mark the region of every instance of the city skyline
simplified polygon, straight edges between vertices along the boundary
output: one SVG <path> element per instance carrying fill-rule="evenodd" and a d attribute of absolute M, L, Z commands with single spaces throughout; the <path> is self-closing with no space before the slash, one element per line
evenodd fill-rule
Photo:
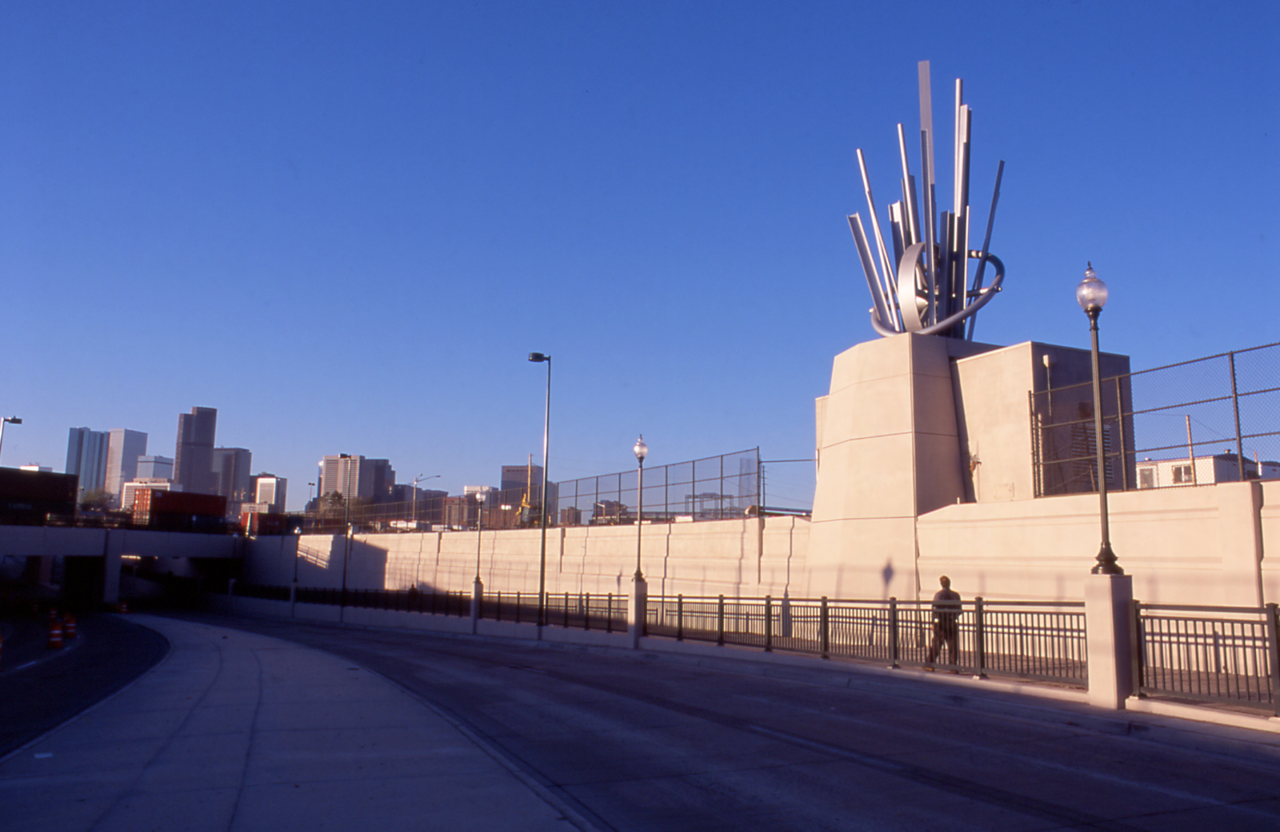
<path fill-rule="evenodd" d="M 976 114 L 973 194 L 989 194 L 997 160 L 1006 161 L 993 247 L 1008 268 L 1003 294 L 980 318 L 974 340 L 1005 345 L 1028 340 L 1088 348 L 1088 325 L 1072 294 L 1090 259 L 1112 291 L 1101 325 L 1102 350 L 1131 355 L 1135 370 L 1269 342 L 1280 290 L 1274 267 L 1277 107 L 1280 56 L 1238 47 L 1240 31 L 1280 34 L 1280 12 L 1271 4 L 1072 4 L 971 8 L 929 3 L 880 8 L 656 3 L 641 9 L 562 4 L 554 14 L 510 4 L 387 4 L 361 9 L 154 8 L 130 3 L 71 12 L 39 5 L 14 9 L 0 28 L 0 99 L 19 128 L 0 136 L 0 270 L 7 276 L 3 412 L 25 420 L 6 429 L 2 465 L 40 464 L 63 471 L 70 425 L 130 425 L 167 456 L 173 414 L 201 401 L 219 408 L 218 433 L 254 453 L 254 467 L 294 481 L 289 508 L 302 507 L 319 456 L 335 450 L 390 460 L 405 483 L 421 474 L 452 494 L 531 454 L 541 463 L 545 370 L 524 360 L 530 350 L 553 355 L 549 479 L 555 482 L 629 468 L 635 435 L 644 433 L 655 465 L 758 447 L 766 460 L 813 457 L 814 399 L 826 393 L 834 355 L 874 336 L 848 214 L 867 211 L 854 150 L 863 147 L 880 204 L 896 198 L 897 124 L 918 131 L 916 62 L 931 61 L 938 131 L 950 131 L 949 85 L 960 77 Z M 146 321 L 146 339 L 117 337 Z"/>

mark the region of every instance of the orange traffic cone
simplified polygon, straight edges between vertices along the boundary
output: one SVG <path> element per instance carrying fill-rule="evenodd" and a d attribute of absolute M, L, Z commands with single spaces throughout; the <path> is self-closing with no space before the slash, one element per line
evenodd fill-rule
<path fill-rule="evenodd" d="M 77 638 L 76 624 L 74 616 L 68 613 L 63 616 L 63 635 L 66 640 L 71 640 Z"/>
<path fill-rule="evenodd" d="M 121 602 L 119 605 L 119 612 L 123 614 L 127 614 L 129 612 L 127 603 Z"/>
<path fill-rule="evenodd" d="M 63 646 L 63 639 L 62 626 L 56 617 L 51 619 L 47 644 L 47 649 L 61 649 Z"/>

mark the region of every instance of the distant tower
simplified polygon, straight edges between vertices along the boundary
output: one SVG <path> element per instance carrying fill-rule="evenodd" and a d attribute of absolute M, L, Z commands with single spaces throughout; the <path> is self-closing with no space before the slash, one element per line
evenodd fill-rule
<path fill-rule="evenodd" d="M 252 463 L 252 453 L 246 448 L 214 448 L 213 453 L 213 469 L 217 484 L 215 493 L 228 498 L 229 503 L 253 502 L 251 467 Z"/>
<path fill-rule="evenodd" d="M 174 460 L 163 456 L 151 456 L 143 455 L 138 461 L 137 479 L 160 479 L 173 480 Z"/>
<path fill-rule="evenodd" d="M 320 461 L 321 475 L 319 496 L 336 492 L 346 497 L 350 496 L 376 503 L 386 502 L 391 499 L 395 484 L 395 471 L 387 459 L 372 459 L 357 455 L 327 455 Z"/>
<path fill-rule="evenodd" d="M 267 512 L 278 513 L 283 513 L 285 509 L 287 488 L 287 479 L 267 473 L 262 473 L 254 477 L 254 502 L 261 505 L 267 505 Z"/>
<path fill-rule="evenodd" d="M 125 429 L 114 429 L 109 432 L 107 463 L 104 488 L 118 501 L 121 495 L 123 484 L 137 478 L 139 457 L 146 455 L 148 433 Z"/>
<path fill-rule="evenodd" d="M 86 492 L 103 488 L 106 477 L 109 434 L 104 431 L 93 431 L 86 427 L 70 428 L 65 473 L 78 475 L 78 499 L 83 499 Z"/>
<path fill-rule="evenodd" d="M 190 414 L 180 414 L 178 423 L 174 478 L 183 491 L 208 494 L 217 494 L 217 483 L 213 470 L 213 451 L 216 429 L 217 409 L 194 406 Z"/>

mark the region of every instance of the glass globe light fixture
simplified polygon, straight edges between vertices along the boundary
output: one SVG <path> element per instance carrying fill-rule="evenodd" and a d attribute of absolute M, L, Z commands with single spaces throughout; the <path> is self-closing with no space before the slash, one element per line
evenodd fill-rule
<path fill-rule="evenodd" d="M 1076 297 L 1081 308 L 1087 312 L 1094 310 L 1102 310 L 1108 298 L 1108 292 L 1106 284 L 1098 278 L 1096 273 L 1089 262 L 1084 278 L 1076 288 Z"/>

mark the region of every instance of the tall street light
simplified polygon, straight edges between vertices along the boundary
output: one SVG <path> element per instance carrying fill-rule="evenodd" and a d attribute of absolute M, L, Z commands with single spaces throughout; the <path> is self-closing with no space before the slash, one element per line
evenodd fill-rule
<path fill-rule="evenodd" d="M 475 582 L 477 585 L 481 583 L 481 575 L 482 525 L 483 508 L 485 500 L 485 495 L 482 491 L 475 494 L 477 502 L 477 548 L 476 571 Z"/>
<path fill-rule="evenodd" d="M 347 586 L 348 566 L 351 552 L 352 532 L 350 509 L 352 497 L 351 490 L 351 454 L 340 454 L 340 460 L 346 460 L 345 482 L 344 516 L 345 532 L 342 580 L 342 588 L 340 602 L 340 622 L 344 620 L 346 602 L 347 598 Z"/>
<path fill-rule="evenodd" d="M 549 436 L 549 423 L 551 384 L 551 355 L 532 351 L 528 356 L 528 361 L 536 363 L 547 363 L 547 377 L 545 402 L 543 443 L 544 447 L 540 504 L 540 522 L 541 532 L 538 607 L 537 625 L 541 636 L 541 628 L 544 624 L 545 602 L 546 542 L 547 514 L 547 491 Z"/>
<path fill-rule="evenodd" d="M 416 503 L 418 491 L 418 482 L 441 477 L 442 475 L 425 476 L 420 473 L 413 481 L 412 504 L 412 519 L 414 523 L 414 528 L 416 531 L 418 518 L 416 510 Z"/>
<path fill-rule="evenodd" d="M 637 495 L 638 499 L 637 518 L 637 549 L 636 570 L 634 576 L 635 581 L 640 582 L 644 580 L 641 567 L 642 535 L 643 505 L 643 465 L 648 449 L 641 434 L 633 448 L 633 450 L 638 462 L 638 490 Z"/>
<path fill-rule="evenodd" d="M 4 425 L 11 423 L 17 425 L 22 424 L 22 419 L 13 415 L 12 417 L 4 417 L 2 421 L 0 421 L 0 450 L 2 447 Z"/>
<path fill-rule="evenodd" d="M 1091 569 L 1091 574 L 1124 575 L 1123 569 L 1119 567 L 1109 539 L 1109 528 L 1107 486 L 1101 393 L 1098 319 L 1108 297 L 1107 285 L 1098 278 L 1090 262 L 1076 291 L 1076 299 L 1090 320 L 1091 340 L 1092 378 L 1098 492 L 1100 500 L 1101 543 L 1096 565 Z"/>

